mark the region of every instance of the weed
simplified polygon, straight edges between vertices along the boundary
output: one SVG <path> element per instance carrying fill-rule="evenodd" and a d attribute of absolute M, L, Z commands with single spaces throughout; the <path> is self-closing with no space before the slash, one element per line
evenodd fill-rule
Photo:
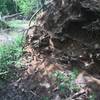
<path fill-rule="evenodd" d="M 58 86 L 60 91 L 64 93 L 66 90 L 69 90 L 70 93 L 71 91 L 71 93 L 79 91 L 79 87 L 75 84 L 75 80 L 78 74 L 78 70 L 74 68 L 71 73 L 70 75 L 66 75 L 66 74 L 60 71 L 57 71 L 52 74 L 52 76 L 56 78 L 56 82 Z M 67 92 L 68 92 L 69 91 L 67 91 Z"/>

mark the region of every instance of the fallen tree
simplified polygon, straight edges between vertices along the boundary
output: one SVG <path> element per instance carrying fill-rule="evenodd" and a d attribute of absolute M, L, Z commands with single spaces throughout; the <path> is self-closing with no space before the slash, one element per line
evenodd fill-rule
<path fill-rule="evenodd" d="M 23 14 L 21 13 L 17 13 L 15 14 L 4 16 L 1 18 L 4 20 L 11 20 L 12 18 L 16 18 L 21 15 Z"/>
<path fill-rule="evenodd" d="M 89 59 L 89 63 L 88 66 L 91 66 L 92 62 L 100 62 L 98 61 L 100 57 L 99 55 L 100 53 L 100 1 L 98 0 L 66 0 L 53 0 L 50 5 L 48 5 L 46 10 L 38 15 L 37 20 L 36 18 L 37 22 L 36 25 L 28 31 L 27 38 L 27 44 L 32 46 L 32 49 L 36 50 L 40 53 L 45 54 L 47 50 L 47 55 L 49 51 L 50 52 L 53 52 L 54 56 L 58 58 L 63 62 L 68 63 L 68 61 L 70 58 L 73 62 L 73 58 L 75 60 L 81 61 L 78 59 L 85 56 L 87 60 L 88 59 Z"/>
<path fill-rule="evenodd" d="M 60 1 L 54 0 L 53 5 L 49 7 L 49 9 L 45 12 L 45 16 L 42 16 L 39 21 L 40 21 L 41 26 L 46 30 L 51 32 L 52 38 L 55 38 L 61 40 L 60 38 L 63 38 L 63 40 L 67 37 L 69 37 L 73 39 L 77 40 L 83 43 L 83 44 L 90 45 L 92 47 L 94 43 L 98 42 L 99 45 L 100 43 L 100 11 L 100 1 L 98 0 L 82 0 L 84 1 L 78 0 L 66 0 L 68 1 L 62 0 L 58 0 Z"/>

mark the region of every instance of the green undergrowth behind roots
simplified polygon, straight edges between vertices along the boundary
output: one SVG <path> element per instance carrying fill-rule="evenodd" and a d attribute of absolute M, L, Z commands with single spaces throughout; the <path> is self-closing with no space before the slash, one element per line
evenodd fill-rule
<path fill-rule="evenodd" d="M 13 39 L 15 40 L 10 43 L 8 43 L 0 44 L 0 80 L 3 79 L 9 79 L 11 76 L 8 75 L 11 74 L 11 70 L 14 69 L 16 64 L 21 56 L 23 52 L 23 46 L 24 40 L 22 36 L 20 35 L 15 35 L 17 36 Z"/>

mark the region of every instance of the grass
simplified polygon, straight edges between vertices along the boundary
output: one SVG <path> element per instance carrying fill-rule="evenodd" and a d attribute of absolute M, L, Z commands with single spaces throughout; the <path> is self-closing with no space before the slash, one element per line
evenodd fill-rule
<path fill-rule="evenodd" d="M 6 75 L 7 77 L 12 67 L 14 67 L 17 62 L 21 56 L 23 52 L 23 50 L 22 46 L 24 42 L 24 40 L 22 40 L 22 36 L 16 36 L 15 40 L 11 43 L 1 44 L 0 47 L 0 78 L 4 78 L 2 79 L 6 78 Z"/>
<path fill-rule="evenodd" d="M 12 28 L 19 29 L 23 29 L 28 26 L 28 21 L 20 20 L 12 20 L 7 22 L 10 27 Z"/>

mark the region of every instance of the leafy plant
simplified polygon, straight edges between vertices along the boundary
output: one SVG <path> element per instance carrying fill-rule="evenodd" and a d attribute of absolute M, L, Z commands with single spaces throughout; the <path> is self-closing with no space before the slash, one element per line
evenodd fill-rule
<path fill-rule="evenodd" d="M 70 75 L 66 75 L 66 74 L 59 71 L 54 72 L 52 76 L 56 78 L 56 82 L 59 87 L 59 90 L 64 93 L 66 91 L 66 87 L 68 91 L 68 88 L 71 93 L 75 92 L 79 90 L 79 88 L 75 83 L 76 76 L 78 75 L 78 70 L 77 69 L 73 69 L 72 73 Z"/>
<path fill-rule="evenodd" d="M 2 15 L 9 14 L 9 13 L 12 14 L 12 13 L 16 13 L 17 6 L 16 5 L 15 1 L 13 0 L 0 0 L 0 12 L 2 12 Z"/>

